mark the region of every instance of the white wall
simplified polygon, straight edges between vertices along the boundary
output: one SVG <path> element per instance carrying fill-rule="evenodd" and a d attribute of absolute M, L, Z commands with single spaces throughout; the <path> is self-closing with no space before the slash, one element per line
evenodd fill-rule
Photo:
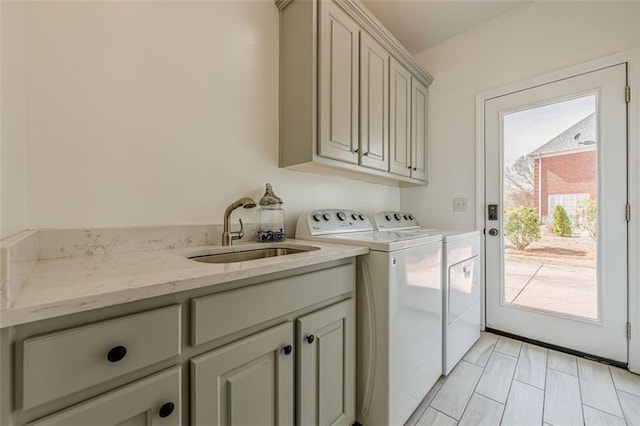
<path fill-rule="evenodd" d="M 435 78 L 430 88 L 430 183 L 428 187 L 401 189 L 401 208 L 414 213 L 422 223 L 438 227 L 475 228 L 476 151 L 475 95 L 479 92 L 527 79 L 634 47 L 640 46 L 640 2 L 551 2 L 541 1 L 527 4 L 415 56 Z M 452 211 L 452 197 L 469 197 L 469 211 L 464 213 Z"/>
<path fill-rule="evenodd" d="M 26 184 L 27 164 L 25 79 L 24 10 L 23 2 L 9 2 L 1 1 L 0 6 L 0 239 L 26 229 Z"/>
<path fill-rule="evenodd" d="M 221 223 L 225 207 L 240 196 L 261 197 L 265 182 L 272 183 L 277 194 L 285 201 L 290 229 L 298 213 L 318 207 L 343 207 L 373 211 L 399 207 L 399 188 L 278 169 L 278 13 L 272 1 L 230 2 L 41 2 L 27 3 L 28 111 L 29 124 L 28 227 L 81 227 Z M 251 220 L 255 213 L 238 212 Z"/>

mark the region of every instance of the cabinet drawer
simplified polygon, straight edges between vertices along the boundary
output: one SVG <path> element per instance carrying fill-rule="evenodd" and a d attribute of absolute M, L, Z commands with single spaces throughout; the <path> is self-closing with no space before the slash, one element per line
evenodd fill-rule
<path fill-rule="evenodd" d="M 27 426 L 58 425 L 62 426 L 79 425 L 140 425 L 163 426 L 177 426 L 181 424 L 181 367 L 175 367 L 130 384 L 37 421 Z"/>
<path fill-rule="evenodd" d="M 353 263 L 333 268 L 274 281 L 268 283 L 199 298 L 192 299 L 192 345 L 195 346 L 287 314 L 349 292 L 355 288 L 355 275 Z"/>
<path fill-rule="evenodd" d="M 25 410 L 55 399 L 84 389 L 180 354 L 180 305 L 169 307 L 67 330 L 33 338 L 24 341 L 23 360 L 23 393 L 22 406 Z"/>

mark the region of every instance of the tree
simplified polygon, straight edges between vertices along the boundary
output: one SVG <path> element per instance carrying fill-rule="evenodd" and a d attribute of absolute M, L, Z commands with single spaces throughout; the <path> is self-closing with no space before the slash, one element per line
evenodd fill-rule
<path fill-rule="evenodd" d="M 504 180 L 505 200 L 508 206 L 517 207 L 521 206 L 534 207 L 534 179 L 533 160 L 527 156 L 521 156 L 516 162 L 511 165 L 505 167 L 504 176 Z"/>
<path fill-rule="evenodd" d="M 513 244 L 519 250 L 523 250 L 532 242 L 537 241 L 541 238 L 537 216 L 532 207 L 522 207 L 507 209 L 505 212 L 505 235 Z"/>
<path fill-rule="evenodd" d="M 572 233 L 572 228 L 570 220 L 565 209 L 560 205 L 556 205 L 553 215 L 553 233 L 560 236 L 570 236 Z"/>
<path fill-rule="evenodd" d="M 595 199 L 586 199 L 580 201 L 577 207 L 576 218 L 576 226 L 580 229 L 585 230 L 593 240 L 597 240 L 597 203 Z"/>

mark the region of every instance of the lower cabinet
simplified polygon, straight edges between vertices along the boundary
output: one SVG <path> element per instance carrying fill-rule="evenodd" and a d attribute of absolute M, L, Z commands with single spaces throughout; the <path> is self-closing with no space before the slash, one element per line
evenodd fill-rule
<path fill-rule="evenodd" d="M 140 425 L 153 426 L 176 426 L 181 424 L 181 367 L 174 367 L 110 392 L 29 424 L 29 426 L 57 425 L 64 426 L 76 425 L 81 426 L 91 425 L 136 426 Z"/>
<path fill-rule="evenodd" d="M 323 268 L 215 293 L 186 293 L 178 298 L 140 302 L 121 312 L 119 306 L 100 313 L 88 313 L 75 320 L 67 318 L 21 326 L 12 331 L 0 329 L 0 371 L 14 371 L 11 381 L 4 373 L 0 379 L 0 426 L 51 425 L 106 426 L 249 425 L 352 425 L 355 421 L 355 258 Z M 4 349 L 6 341 L 16 349 L 13 357 Z M 9 389 L 16 396 L 8 402 L 3 398 Z"/>
<path fill-rule="evenodd" d="M 294 409 L 294 397 L 293 392 L 294 378 L 293 323 L 287 322 L 195 358 L 191 360 L 192 412 L 192 425 L 293 425 Z"/>
<path fill-rule="evenodd" d="M 293 337 L 293 322 L 288 322 L 240 340 L 195 358 L 191 359 L 192 407 L 192 425 L 287 425 L 294 424 L 294 412 L 297 425 L 351 425 L 355 420 L 355 305 L 352 298 L 297 319 L 295 344 Z"/>
<path fill-rule="evenodd" d="M 298 399 L 297 420 L 299 425 L 351 425 L 355 420 L 355 305 L 353 299 L 351 299 L 297 319 L 297 346 L 298 366 L 297 377 Z"/>

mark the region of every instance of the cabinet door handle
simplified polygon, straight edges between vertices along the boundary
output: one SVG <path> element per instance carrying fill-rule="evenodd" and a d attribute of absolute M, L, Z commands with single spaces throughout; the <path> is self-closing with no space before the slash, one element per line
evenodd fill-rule
<path fill-rule="evenodd" d="M 290 345 L 286 345 L 285 347 L 284 345 L 283 351 L 285 355 L 290 355 L 292 352 L 292 346 Z"/>
<path fill-rule="evenodd" d="M 414 167 L 413 170 L 416 171 L 417 169 L 417 167 Z"/>
<path fill-rule="evenodd" d="M 410 170 L 411 170 L 412 166 L 411 168 L 410 164 L 407 168 Z"/>
<path fill-rule="evenodd" d="M 309 344 L 313 343 L 314 339 L 315 341 L 315 336 L 312 334 L 308 336 L 307 337 L 306 339 Z"/>
<path fill-rule="evenodd" d="M 126 347 L 122 346 L 114 346 L 107 354 L 107 360 L 110 362 L 114 363 L 120 361 L 126 356 L 127 352 L 127 351 Z"/>
<path fill-rule="evenodd" d="M 159 415 L 161 418 L 165 418 L 169 416 L 173 413 L 175 407 L 174 403 L 170 402 L 166 402 L 168 403 L 163 404 L 160 409 L 159 411 Z"/>
<path fill-rule="evenodd" d="M 364 156 L 368 156 L 369 153 L 368 152 L 364 152 L 363 155 Z"/>
<path fill-rule="evenodd" d="M 359 151 L 359 150 L 357 147 L 353 152 L 357 154 Z"/>

